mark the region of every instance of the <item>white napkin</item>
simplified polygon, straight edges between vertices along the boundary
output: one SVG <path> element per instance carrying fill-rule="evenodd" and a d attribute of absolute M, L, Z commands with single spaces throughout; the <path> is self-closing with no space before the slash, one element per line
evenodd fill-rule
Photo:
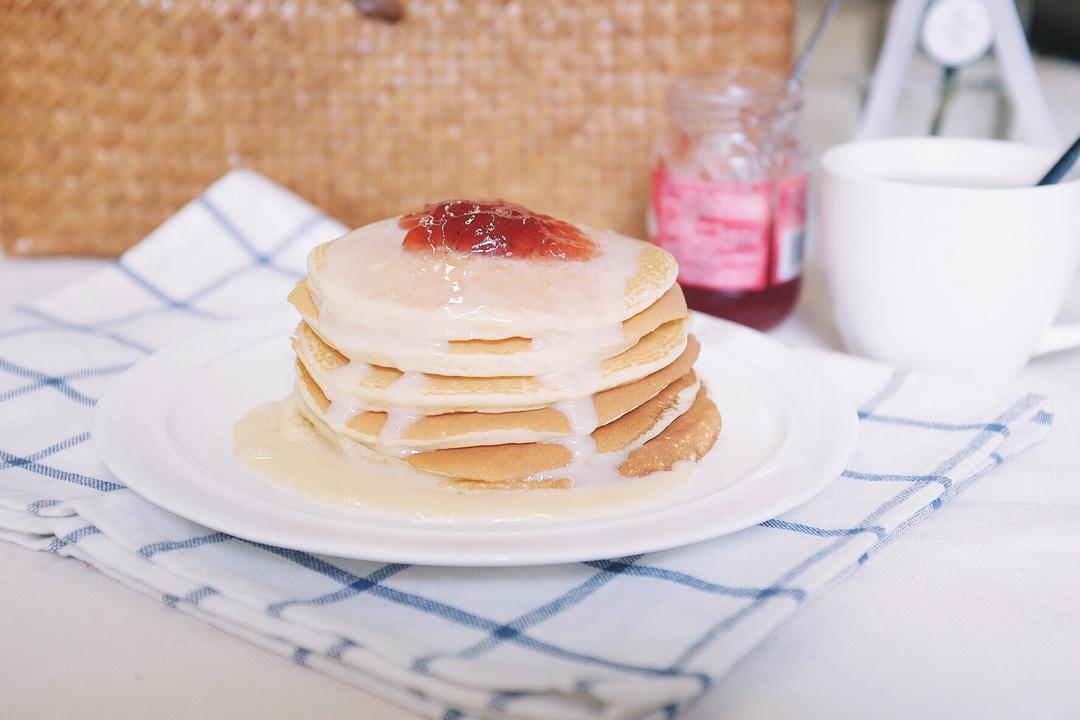
<path fill-rule="evenodd" d="M 609 718 L 670 717 L 696 700 L 785 618 L 973 481 L 1042 439 L 1053 420 L 1040 395 L 988 399 L 984 389 L 841 356 L 816 353 L 811 356 L 861 411 L 861 438 L 848 470 L 822 494 L 791 513 L 734 535 L 672 551 L 588 563 L 520 569 L 451 569 L 342 560 L 250 543 L 183 520 L 143 501 L 106 472 L 88 440 L 93 404 L 114 378 L 154 349 L 237 315 L 281 306 L 310 247 L 345 230 L 295 196 L 254 173 L 234 170 L 114 264 L 63 292 L 0 314 L 0 538 L 85 561 L 122 582 L 243 638 L 431 717 Z"/>

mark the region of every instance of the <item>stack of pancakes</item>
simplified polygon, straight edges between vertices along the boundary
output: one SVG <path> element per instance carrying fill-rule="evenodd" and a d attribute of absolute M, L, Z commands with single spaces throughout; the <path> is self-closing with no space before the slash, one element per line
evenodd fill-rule
<path fill-rule="evenodd" d="M 690 320 L 672 256 L 658 247 L 611 232 L 570 225 L 507 203 L 450 202 L 434 204 L 415 214 L 374 223 L 314 249 L 308 257 L 308 274 L 288 297 L 302 317 L 292 343 L 297 357 L 295 400 L 300 413 L 320 433 L 354 457 L 407 465 L 458 486 L 483 488 L 564 487 L 645 476 L 700 459 L 712 446 L 720 429 L 720 416 L 692 368 L 700 347 L 689 331 Z"/>

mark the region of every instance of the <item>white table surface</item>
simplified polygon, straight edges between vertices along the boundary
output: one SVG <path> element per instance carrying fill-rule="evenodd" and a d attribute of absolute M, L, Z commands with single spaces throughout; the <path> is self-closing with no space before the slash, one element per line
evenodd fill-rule
<path fill-rule="evenodd" d="M 875 717 L 879 718 L 1063 718 L 1080 716 L 1080 448 L 1080 351 L 1039 359 L 1025 370 L 1019 383 L 1052 396 L 1057 417 L 1050 437 L 1025 457 L 980 480 L 817 601 L 800 610 L 732 672 L 687 718 Z M 287 718 L 360 717 L 370 720 L 404 720 L 414 716 L 358 690 L 266 652 L 120 585 L 81 563 L 0 543 L 0 684 L 4 718 Z M 0 259 L 0 303 L 49 291 L 94 269 L 95 261 Z M 826 347 L 837 345 L 820 280 L 813 274 L 798 312 L 774 335 L 795 345 Z M 971 541 L 968 529 L 991 526 L 999 530 L 992 541 Z M 1080 319 L 1080 283 L 1067 313 Z"/>
<path fill-rule="evenodd" d="M 1055 428 L 1047 440 L 1018 461 L 983 478 L 816 601 L 802 609 L 750 655 L 687 718 L 914 718 L 1080 718 L 1080 351 L 1036 360 L 1022 375 L 1018 383 L 1051 396 L 1056 410 Z M 366 720 L 406 720 L 414 716 L 360 691 L 261 650 L 116 583 L 84 565 L 0 542 L 0 718 L 161 718 L 362 718 Z M 873 3 L 849 3 L 834 22 L 808 73 L 805 123 L 815 147 L 823 148 L 851 136 L 857 114 L 859 79 L 867 72 L 867 29 L 878 13 Z M 56 260 L 14 261 L 0 257 L 0 303 L 54 290 L 93 269 L 95 261 Z M 1068 63 L 1039 61 L 1039 71 L 1060 128 L 1071 137 L 1080 127 L 1080 68 Z M 774 334 L 799 346 L 837 347 L 820 282 L 812 282 L 796 315 Z M 953 109 L 949 130 L 977 135 L 988 111 L 977 95 Z M 911 116 L 930 113 L 934 97 L 908 97 Z M 998 527 L 993 541 L 972 541 L 970 528 Z M 817 4 L 802 3 L 811 10 L 800 27 L 804 36 L 816 17 Z M 1067 313 L 1080 319 L 1080 282 Z M 915 76 L 936 78 L 916 57 Z"/>

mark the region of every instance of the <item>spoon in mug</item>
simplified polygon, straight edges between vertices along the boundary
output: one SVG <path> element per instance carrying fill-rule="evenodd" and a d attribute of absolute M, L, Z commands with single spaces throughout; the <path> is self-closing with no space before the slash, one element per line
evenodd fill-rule
<path fill-rule="evenodd" d="M 1044 177 L 1036 185 L 1041 186 L 1054 184 L 1062 180 L 1069 172 L 1074 164 L 1080 156 L 1080 136 L 1074 142 L 1058 161 L 1054 164 Z"/>

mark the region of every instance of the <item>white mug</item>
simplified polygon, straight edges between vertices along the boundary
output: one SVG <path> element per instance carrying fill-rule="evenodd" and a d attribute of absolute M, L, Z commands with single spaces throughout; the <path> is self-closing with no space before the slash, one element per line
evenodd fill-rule
<path fill-rule="evenodd" d="M 1057 158 L 1051 150 L 1007 142 L 950 138 L 896 138 L 849 143 L 833 147 L 824 154 L 821 215 L 822 258 L 838 327 L 850 351 L 901 366 L 962 375 L 997 385 L 1008 380 L 1036 353 L 1080 345 L 1080 325 L 1051 327 L 1080 262 L 1080 179 L 1037 188 L 1033 186 Z"/>

